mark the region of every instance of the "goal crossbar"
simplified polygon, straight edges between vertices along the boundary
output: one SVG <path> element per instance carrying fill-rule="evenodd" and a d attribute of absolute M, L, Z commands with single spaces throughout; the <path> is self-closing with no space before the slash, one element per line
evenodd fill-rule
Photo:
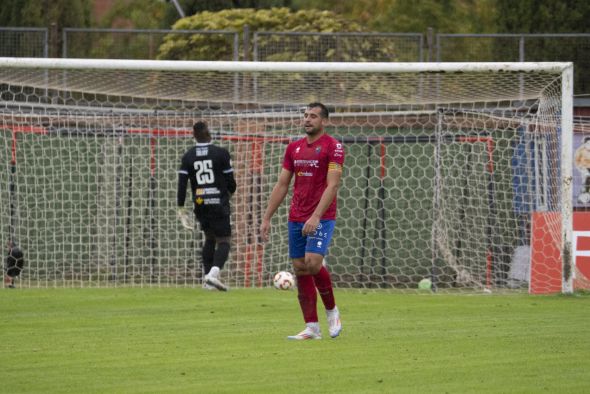
<path fill-rule="evenodd" d="M 400 63 L 379 62 L 369 63 L 358 62 L 354 63 L 340 62 L 256 62 L 246 61 L 242 62 L 224 61 L 187 61 L 108 59 L 72 59 L 50 58 L 0 58 L 0 68 L 8 67 L 21 68 L 50 69 L 83 69 L 153 71 L 201 71 L 224 72 L 263 72 L 267 73 L 282 72 L 373 72 L 380 73 L 384 72 L 403 73 L 438 72 L 477 72 L 481 71 L 504 72 L 527 72 L 538 71 L 554 73 L 559 73 L 574 66 L 572 62 L 476 62 L 420 63 L 416 62 Z"/>

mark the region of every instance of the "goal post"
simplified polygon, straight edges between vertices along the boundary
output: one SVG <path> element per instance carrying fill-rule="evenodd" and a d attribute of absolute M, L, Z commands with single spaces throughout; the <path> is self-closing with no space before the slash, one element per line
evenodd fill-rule
<path fill-rule="evenodd" d="M 196 119 L 208 121 L 215 142 L 230 149 L 239 187 L 232 200 L 233 246 L 223 279 L 235 287 L 271 286 L 273 273 L 289 269 L 286 228 L 287 200 L 273 219 L 270 243 L 262 243 L 259 236 L 260 217 L 279 173 L 286 144 L 302 136 L 302 111 L 309 102 L 321 101 L 331 109 L 328 132 L 345 145 L 345 171 L 339 193 L 337 226 L 327 259 L 337 288 L 414 289 L 422 278 L 430 278 L 437 291 L 466 291 L 528 289 L 551 292 L 557 279 L 560 292 L 572 293 L 572 190 L 573 76 L 571 63 L 367 63 L 225 62 L 0 58 L 0 149 L 1 174 L 0 235 L 5 241 L 16 237 L 28 260 L 18 282 L 23 286 L 198 286 L 202 279 L 199 252 L 201 233 L 185 231 L 175 217 L 177 170 L 182 153 L 193 144 L 191 128 Z M 524 246 L 528 247 L 525 275 L 514 273 Z"/>

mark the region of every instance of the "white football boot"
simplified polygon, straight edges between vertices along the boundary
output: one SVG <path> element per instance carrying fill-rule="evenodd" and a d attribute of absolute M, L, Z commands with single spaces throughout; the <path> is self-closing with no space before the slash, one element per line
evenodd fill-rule
<path fill-rule="evenodd" d="M 228 287 L 224 284 L 218 279 L 219 272 L 219 268 L 217 267 L 213 267 L 210 271 L 205 277 L 205 283 L 210 286 L 212 286 L 218 290 L 221 291 L 228 291 Z"/>
<path fill-rule="evenodd" d="M 299 340 L 322 339 L 321 334 L 318 323 L 309 323 L 304 330 L 297 334 L 292 336 L 288 336 L 287 339 L 292 340 Z"/>
<path fill-rule="evenodd" d="M 332 310 L 326 310 L 327 319 L 329 328 L 329 333 L 330 337 L 335 338 L 339 335 L 342 329 L 342 325 L 341 323 L 339 311 L 337 307 Z"/>

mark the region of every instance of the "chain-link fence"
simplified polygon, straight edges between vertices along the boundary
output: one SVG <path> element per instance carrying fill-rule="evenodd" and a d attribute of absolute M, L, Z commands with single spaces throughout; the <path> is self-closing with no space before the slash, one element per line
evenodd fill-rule
<path fill-rule="evenodd" d="M 238 33 L 231 31 L 208 31 L 147 29 L 143 30 L 131 29 L 96 29 L 64 28 L 62 34 L 62 57 L 66 58 L 145 59 L 160 59 L 165 51 L 163 45 L 174 35 L 176 42 L 181 41 L 186 44 L 183 48 L 189 48 L 195 45 L 202 47 L 206 45 L 213 45 L 230 49 L 222 53 L 212 52 L 215 58 L 202 58 L 193 60 L 239 60 L 238 53 Z"/>
<path fill-rule="evenodd" d="M 590 76 L 586 72 L 590 66 L 590 34 L 432 34 L 431 28 L 426 36 L 420 33 L 328 33 L 306 32 L 250 32 L 246 26 L 243 33 L 228 31 L 160 30 L 64 28 L 59 38 L 56 31 L 40 28 L 29 28 L 1 27 L 0 32 L 0 57 L 40 57 L 57 56 L 77 58 L 224 60 L 342 62 L 411 62 L 434 61 L 442 62 L 573 61 L 574 65 L 576 95 L 590 94 Z"/>
<path fill-rule="evenodd" d="M 423 35 L 418 33 L 325 33 L 303 32 L 255 32 L 253 36 L 253 61 L 301 61 L 324 62 L 419 62 L 423 61 Z"/>
<path fill-rule="evenodd" d="M 48 57 L 48 29 L 44 28 L 28 28 L 6 27 L 0 27 L 0 57 Z"/>
<path fill-rule="evenodd" d="M 574 61 L 575 83 L 575 94 L 590 93 L 590 77 L 587 72 L 590 66 L 590 34 L 436 34 L 436 60 L 440 62 L 474 61 L 487 62 L 509 62 L 528 61 L 532 62 L 549 61 Z"/>

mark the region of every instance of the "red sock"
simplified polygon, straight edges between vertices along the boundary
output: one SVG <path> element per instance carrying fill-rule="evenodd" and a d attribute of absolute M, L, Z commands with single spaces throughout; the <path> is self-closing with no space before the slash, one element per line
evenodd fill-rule
<path fill-rule="evenodd" d="M 298 293 L 298 297 L 305 323 L 318 322 L 317 305 L 317 295 L 313 277 L 309 275 L 297 276 Z"/>
<path fill-rule="evenodd" d="M 330 310 L 334 309 L 335 305 L 335 301 L 332 284 L 331 278 L 329 273 L 325 266 L 323 266 L 317 274 L 313 276 L 315 284 L 317 288 L 326 309 Z"/>

